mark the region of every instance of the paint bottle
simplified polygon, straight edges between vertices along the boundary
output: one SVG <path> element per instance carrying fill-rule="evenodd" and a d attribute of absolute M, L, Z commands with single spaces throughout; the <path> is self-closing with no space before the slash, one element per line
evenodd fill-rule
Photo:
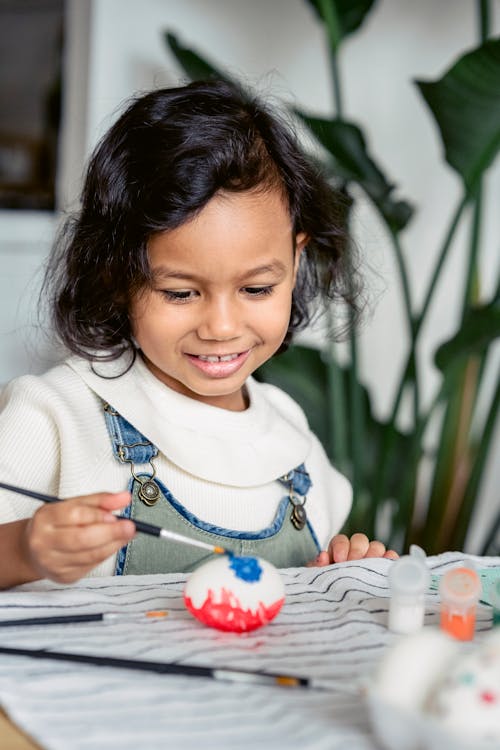
<path fill-rule="evenodd" d="M 464 566 L 450 570 L 442 576 L 439 586 L 439 590 L 441 597 L 441 608 L 440 625 L 442 629 L 457 640 L 466 641 L 473 639 L 475 630 L 476 610 L 481 591 L 481 583 L 479 575 L 473 568 Z"/>
<path fill-rule="evenodd" d="M 389 574 L 389 583 L 391 595 L 388 618 L 388 626 L 391 631 L 402 634 L 414 633 L 422 627 L 424 621 L 425 607 L 425 594 L 429 587 L 430 579 L 430 574 L 427 566 L 425 553 L 418 547 L 412 545 L 410 554 L 402 557 L 392 564 Z"/>
<path fill-rule="evenodd" d="M 493 607 L 493 626 L 497 626 L 500 625 L 500 578 L 499 578 L 491 584 L 489 591 L 489 598 L 491 603 Z"/>

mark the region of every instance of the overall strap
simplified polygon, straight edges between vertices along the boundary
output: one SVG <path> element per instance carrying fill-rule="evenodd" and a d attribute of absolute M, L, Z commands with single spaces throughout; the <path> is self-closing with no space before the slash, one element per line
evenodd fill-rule
<path fill-rule="evenodd" d="M 307 499 L 307 494 L 312 484 L 309 474 L 306 469 L 303 463 L 279 479 L 279 481 L 287 487 L 289 492 L 289 500 L 293 506 L 293 510 L 290 519 L 296 529 L 302 530 L 307 522 L 307 514 L 304 506 Z"/>
<path fill-rule="evenodd" d="M 303 497 L 306 496 L 312 484 L 309 473 L 306 469 L 304 464 L 302 464 L 287 473 L 287 474 L 279 478 L 280 482 L 295 493 Z"/>
<path fill-rule="evenodd" d="M 144 503 L 149 506 L 154 505 L 160 498 L 160 489 L 154 479 L 156 472 L 152 459 L 158 455 L 158 448 L 154 445 L 114 409 L 107 402 L 103 406 L 106 422 L 112 445 L 114 456 L 123 463 L 129 463 L 132 477 L 139 483 L 140 487 L 138 494 Z M 151 475 L 137 475 L 134 466 L 140 464 L 150 463 Z"/>
<path fill-rule="evenodd" d="M 150 462 L 158 453 L 158 449 L 132 425 L 107 403 L 103 405 L 106 422 L 111 439 L 114 454 L 116 458 L 122 462 L 131 462 L 137 464 L 142 464 Z"/>

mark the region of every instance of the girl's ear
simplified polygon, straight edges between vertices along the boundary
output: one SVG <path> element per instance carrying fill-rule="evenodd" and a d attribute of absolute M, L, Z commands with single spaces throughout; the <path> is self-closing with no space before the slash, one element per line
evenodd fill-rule
<path fill-rule="evenodd" d="M 307 234 L 303 232 L 300 233 L 295 236 L 294 259 L 294 285 L 297 276 L 299 265 L 301 255 L 309 240 L 309 238 Z"/>

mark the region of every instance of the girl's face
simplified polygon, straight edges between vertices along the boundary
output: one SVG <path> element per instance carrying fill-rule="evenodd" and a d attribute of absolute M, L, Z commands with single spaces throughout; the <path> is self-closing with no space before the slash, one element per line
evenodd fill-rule
<path fill-rule="evenodd" d="M 130 311 L 133 334 L 141 349 L 148 367 L 157 378 L 173 389 L 189 397 L 214 406 L 236 411 L 246 409 L 243 387 L 247 377 L 272 356 L 280 346 L 287 331 L 290 317 L 292 292 L 295 282 L 300 254 L 308 239 L 303 233 L 293 238 L 291 218 L 279 191 L 222 193 L 214 197 L 196 217 L 177 228 L 155 235 L 148 244 L 150 266 L 153 274 L 153 283 L 135 296 Z"/>

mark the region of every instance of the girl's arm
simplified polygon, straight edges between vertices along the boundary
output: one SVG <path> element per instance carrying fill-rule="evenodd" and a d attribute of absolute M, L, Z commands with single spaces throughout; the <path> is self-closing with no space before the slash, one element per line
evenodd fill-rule
<path fill-rule="evenodd" d="M 135 535 L 134 522 L 119 519 L 111 512 L 124 507 L 130 502 L 130 492 L 114 493 L 99 493 L 43 506 L 38 509 L 33 517 L 0 525 L 0 588 L 6 588 L 42 578 L 46 578 L 63 583 L 71 583 L 85 576 L 90 570 L 115 553 Z"/>

